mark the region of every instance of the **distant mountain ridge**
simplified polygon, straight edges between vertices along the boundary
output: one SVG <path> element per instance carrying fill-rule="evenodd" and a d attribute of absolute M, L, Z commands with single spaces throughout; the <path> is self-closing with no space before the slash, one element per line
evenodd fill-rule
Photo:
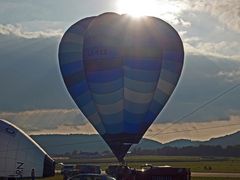
<path fill-rule="evenodd" d="M 193 141 L 185 139 L 182 139 L 176 140 L 163 144 L 163 146 L 180 147 L 192 146 L 207 145 L 212 145 L 214 146 L 219 145 L 223 147 L 225 147 L 233 145 L 239 145 L 240 143 L 240 132 L 236 132 L 236 133 L 215 138 L 211 138 L 210 140 L 206 141 Z"/>
<path fill-rule="evenodd" d="M 99 152 L 110 151 L 109 147 L 106 144 L 99 135 L 87 135 L 79 134 L 61 135 L 55 134 L 57 135 L 33 135 L 31 136 L 44 150 L 50 154 L 59 154 L 72 153 L 73 151 L 92 152 Z M 184 139 L 176 140 L 163 144 L 157 141 L 152 140 L 144 138 L 138 144 L 133 146 L 132 149 L 136 148 L 147 149 L 157 149 L 169 146 L 172 147 L 177 147 L 179 148 L 188 146 L 211 145 L 215 145 L 213 146 L 219 145 L 223 147 L 234 145 L 239 145 L 240 143 L 239 138 L 240 140 L 240 132 L 238 132 L 233 134 L 224 136 L 223 137 L 213 138 L 208 141 L 193 141 Z"/>
<path fill-rule="evenodd" d="M 240 131 L 229 135 L 227 135 L 220 137 L 216 138 L 212 138 L 208 141 L 204 142 L 205 145 L 222 145 L 220 146 L 224 147 L 232 145 L 239 145 L 240 143 Z"/>

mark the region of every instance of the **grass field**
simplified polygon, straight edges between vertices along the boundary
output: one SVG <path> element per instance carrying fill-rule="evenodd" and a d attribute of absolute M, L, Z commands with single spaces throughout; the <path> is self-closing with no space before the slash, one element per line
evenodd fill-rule
<path fill-rule="evenodd" d="M 179 167 L 190 168 L 192 172 L 205 172 L 212 173 L 210 172 L 225 173 L 240 173 L 240 158 L 230 158 L 218 157 L 220 158 L 212 157 L 186 157 L 182 156 L 178 157 L 168 156 L 170 157 L 164 156 L 127 156 L 126 161 L 130 167 L 135 168 L 140 168 L 143 164 L 147 163 L 156 166 L 169 165 L 173 167 Z M 67 163 L 71 163 L 94 164 L 99 164 L 104 171 L 109 164 L 117 164 L 116 159 L 112 158 L 96 158 L 94 159 L 69 159 L 60 162 Z M 240 178 L 213 177 L 192 177 L 192 180 L 236 180 Z M 45 180 L 60 180 L 64 178 L 58 174 L 54 177 L 43 179 Z M 207 168 L 205 167 L 211 167 L 211 171 Z M 59 162 L 61 161 L 56 161 Z"/>
<path fill-rule="evenodd" d="M 219 178 L 213 177 L 203 177 L 205 178 L 201 177 L 192 177 L 191 180 L 237 180 L 240 178 L 227 178 L 223 177 L 225 178 L 221 177 L 217 177 Z M 63 180 L 63 177 L 61 175 L 57 175 L 54 177 L 49 178 L 39 179 L 40 180 Z"/>
<path fill-rule="evenodd" d="M 147 163 L 156 166 L 161 166 L 168 165 L 174 167 L 178 167 L 191 168 L 191 171 L 196 172 L 215 172 L 222 173 L 220 172 L 227 173 L 240 173 L 240 158 L 230 158 L 218 157 L 220 158 L 212 157 L 189 157 L 179 156 L 175 157 L 171 156 L 167 157 L 167 156 L 127 156 L 126 161 L 130 167 L 139 169 L 142 165 Z M 117 163 L 116 159 L 112 158 L 96 158 L 94 159 L 77 159 L 71 160 L 71 159 L 63 161 L 63 163 L 74 163 L 93 164 L 99 164 L 104 171 L 108 165 L 111 164 Z"/>

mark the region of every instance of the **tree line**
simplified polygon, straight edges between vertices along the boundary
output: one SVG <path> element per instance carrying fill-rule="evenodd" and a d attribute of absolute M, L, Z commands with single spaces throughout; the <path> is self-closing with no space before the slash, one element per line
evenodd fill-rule
<path fill-rule="evenodd" d="M 149 154 L 153 155 L 172 156 L 225 156 L 240 157 L 240 145 L 230 146 L 225 147 L 225 148 L 219 145 L 215 146 L 205 145 L 198 145 L 200 146 L 196 146 L 176 147 L 171 147 L 169 146 L 153 150 L 137 148 L 134 148 L 131 152 L 131 154 L 136 155 L 149 155 Z"/>
<path fill-rule="evenodd" d="M 222 156 L 229 157 L 240 157 L 240 145 L 231 146 L 223 147 L 219 145 L 215 146 L 211 145 L 198 145 L 200 146 L 195 146 L 177 147 L 173 147 L 169 146 L 156 149 L 143 149 L 139 147 L 136 147 L 132 149 L 130 155 L 151 155 L 170 156 L 207 156 L 224 157 Z M 66 153 L 58 156 L 72 157 L 70 158 L 83 157 L 93 158 L 100 157 L 112 157 L 113 155 L 111 151 L 97 152 L 86 152 L 74 150 L 72 153 Z"/>

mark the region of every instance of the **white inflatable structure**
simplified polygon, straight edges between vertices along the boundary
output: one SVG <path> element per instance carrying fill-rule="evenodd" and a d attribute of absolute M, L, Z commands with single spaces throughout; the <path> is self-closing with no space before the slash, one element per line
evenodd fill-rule
<path fill-rule="evenodd" d="M 26 134 L 20 129 L 14 125 L 10 123 L 5 120 L 0 119 L 0 177 L 9 178 L 22 178 L 31 177 L 31 173 L 34 168 L 35 177 L 46 177 L 54 175 L 55 167 L 55 163 L 53 159 L 35 142 Z"/>

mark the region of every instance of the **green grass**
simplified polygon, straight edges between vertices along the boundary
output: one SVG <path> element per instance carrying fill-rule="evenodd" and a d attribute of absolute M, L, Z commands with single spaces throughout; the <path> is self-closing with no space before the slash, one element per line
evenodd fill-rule
<path fill-rule="evenodd" d="M 147 163 L 151 164 L 155 166 L 165 165 L 169 165 L 173 167 L 179 167 L 190 168 L 192 172 L 205 172 L 212 173 L 210 172 L 229 173 L 240 173 L 240 158 L 230 158 L 218 157 L 220 158 L 212 157 L 195 157 L 175 156 L 177 157 L 171 156 L 134 156 L 127 156 L 126 160 L 129 166 L 133 168 L 140 168 L 143 164 Z M 104 158 L 84 159 L 80 159 L 74 159 L 64 160 L 64 163 L 78 163 L 97 164 L 101 166 L 104 171 L 109 164 L 117 164 L 116 158 Z M 240 178 L 236 178 L 214 177 L 192 177 L 192 180 L 240 180 Z M 58 173 L 55 177 L 40 179 L 41 180 L 61 180 L 64 178 L 60 175 Z M 211 166 L 212 170 L 205 170 L 203 166 Z"/>
<path fill-rule="evenodd" d="M 169 157 L 165 156 L 127 156 L 126 161 L 130 167 L 136 168 L 140 168 L 143 164 L 148 163 L 157 166 L 169 165 L 173 167 L 178 167 L 191 168 L 191 171 L 196 172 L 214 172 L 235 173 L 240 173 L 240 159 L 238 158 L 227 158 L 197 157 L 186 157 L 182 156 L 178 157 L 172 156 Z M 109 164 L 117 164 L 117 163 L 116 159 L 112 158 L 97 158 L 93 159 L 77 159 L 71 160 L 71 159 L 64 162 L 65 163 L 81 163 L 96 164 L 100 165 L 103 170 L 105 170 Z M 211 167 L 211 170 L 206 170 L 204 167 L 206 166 Z"/>

